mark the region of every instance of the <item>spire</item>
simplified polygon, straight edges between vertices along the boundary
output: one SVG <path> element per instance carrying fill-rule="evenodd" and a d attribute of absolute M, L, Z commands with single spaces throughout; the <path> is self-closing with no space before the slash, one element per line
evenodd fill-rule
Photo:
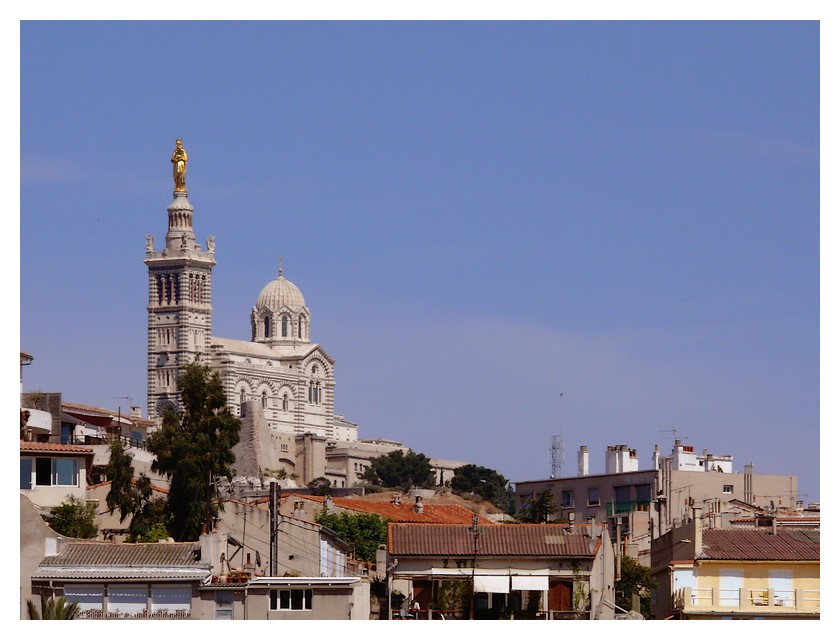
<path fill-rule="evenodd" d="M 278 277 L 282 277 L 283 275 L 283 258 L 281 255 L 279 258 L 279 270 Z"/>

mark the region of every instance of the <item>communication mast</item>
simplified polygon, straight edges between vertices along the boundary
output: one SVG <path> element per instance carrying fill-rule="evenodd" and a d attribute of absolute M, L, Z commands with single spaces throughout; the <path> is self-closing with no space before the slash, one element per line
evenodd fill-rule
<path fill-rule="evenodd" d="M 560 477 L 562 470 L 562 466 L 564 462 L 565 451 L 564 442 L 561 435 L 553 435 L 551 443 L 551 478 Z"/>

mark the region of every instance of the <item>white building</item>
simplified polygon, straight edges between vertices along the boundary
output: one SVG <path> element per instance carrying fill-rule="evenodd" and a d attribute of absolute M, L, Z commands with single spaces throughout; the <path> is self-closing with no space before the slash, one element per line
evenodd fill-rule
<path fill-rule="evenodd" d="M 277 276 L 264 286 L 250 312 L 251 341 L 243 341 L 212 336 L 212 270 L 215 265 L 215 238 L 209 237 L 204 247 L 197 243 L 193 227 L 193 209 L 181 174 L 168 209 L 168 229 L 163 247 L 157 252 L 152 235 L 146 237 L 146 264 L 148 268 L 148 414 L 158 424 L 167 409 L 181 406 L 176 382 L 187 365 L 196 362 L 207 364 L 221 376 L 231 412 L 243 419 L 242 437 L 236 451 L 238 476 L 246 478 L 296 475 L 304 483 L 324 475 L 337 487 L 352 487 L 356 482 L 365 461 L 405 446 L 391 442 L 385 447 L 358 446 L 358 425 L 334 413 L 335 361 L 321 345 L 311 341 L 313 317 L 299 288 L 284 276 L 282 265 Z M 436 461 L 436 479 L 447 480 L 458 462 Z"/>

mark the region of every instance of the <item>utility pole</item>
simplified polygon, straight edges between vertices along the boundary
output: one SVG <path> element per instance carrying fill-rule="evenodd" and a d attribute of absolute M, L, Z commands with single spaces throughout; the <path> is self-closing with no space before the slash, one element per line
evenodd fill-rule
<path fill-rule="evenodd" d="M 475 581 L 475 574 L 477 558 L 478 537 L 480 533 L 478 525 L 478 515 L 473 515 L 472 523 L 470 530 L 473 536 L 474 547 L 473 552 L 472 573 L 470 599 L 470 608 L 469 619 L 474 620 Z"/>
<path fill-rule="evenodd" d="M 271 480 L 270 485 L 270 549 L 269 570 L 271 576 L 277 576 L 277 531 L 278 527 L 277 506 L 277 483 Z"/>

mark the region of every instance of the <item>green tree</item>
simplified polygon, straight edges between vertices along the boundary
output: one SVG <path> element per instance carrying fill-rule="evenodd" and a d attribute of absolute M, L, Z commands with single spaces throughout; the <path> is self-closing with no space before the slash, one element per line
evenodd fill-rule
<path fill-rule="evenodd" d="M 656 585 L 656 583 L 651 574 L 651 569 L 626 556 L 621 557 L 621 578 L 615 583 L 615 604 L 628 611 L 632 610 L 633 596 L 639 596 L 641 613 L 645 619 L 651 619 L 651 594 Z"/>
<path fill-rule="evenodd" d="M 480 496 L 483 500 L 488 501 L 508 513 L 512 507 L 512 498 L 508 480 L 503 476 L 494 470 L 473 464 L 469 464 L 455 469 L 450 485 L 453 490 L 460 493 L 471 493 Z"/>
<path fill-rule="evenodd" d="M 349 545 L 354 556 L 358 559 L 373 563 L 376 561 L 376 553 L 380 545 L 387 543 L 387 522 L 375 514 L 358 513 L 352 514 L 347 512 L 337 513 L 329 513 L 324 509 L 316 515 L 315 521 L 337 533 L 340 538 Z"/>
<path fill-rule="evenodd" d="M 114 438 L 109 448 L 109 461 L 105 468 L 105 474 L 110 482 L 110 488 L 106 498 L 106 503 L 111 513 L 119 509 L 121 523 L 137 509 L 137 491 L 134 485 L 134 468 L 132 464 L 132 455 L 125 450 L 122 441 L 118 438 Z"/>
<path fill-rule="evenodd" d="M 399 449 L 370 460 L 370 465 L 365 471 L 362 477 L 367 481 L 386 488 L 401 488 L 407 491 L 411 486 L 428 488 L 434 486 L 435 478 L 428 458 L 422 454 L 417 454 L 410 450 L 406 453 Z"/>
<path fill-rule="evenodd" d="M 153 492 L 150 479 L 144 474 L 140 474 L 139 478 L 135 480 L 131 454 L 127 452 L 119 439 L 115 439 L 110 446 L 110 459 L 104 471 L 112 485 L 106 498 L 106 503 L 112 513 L 119 508 L 121 523 L 130 516 L 131 520 L 129 528 L 131 542 L 144 541 L 151 542 L 167 538 L 169 533 L 164 533 L 169 516 L 164 499 L 152 499 Z"/>
<path fill-rule="evenodd" d="M 329 493 L 332 485 L 330 481 L 325 477 L 318 477 L 307 483 L 307 487 L 313 489 L 313 495 L 323 496 Z"/>
<path fill-rule="evenodd" d="M 551 516 L 557 511 L 550 488 L 537 497 L 530 497 L 515 516 L 520 522 L 529 523 L 547 523 L 551 521 Z"/>
<path fill-rule="evenodd" d="M 66 501 L 52 509 L 48 521 L 51 528 L 58 533 L 69 537 L 87 539 L 96 537 L 98 532 L 96 503 L 88 503 L 81 499 L 69 495 Z"/>
<path fill-rule="evenodd" d="M 27 609 L 30 620 L 58 620 L 73 619 L 77 616 L 79 608 L 79 602 L 67 603 L 66 599 L 63 595 L 57 598 L 52 597 L 48 598 L 42 594 L 41 597 L 41 608 L 40 613 L 32 601 L 27 600 Z"/>
<path fill-rule="evenodd" d="M 147 446 L 157 456 L 152 465 L 152 470 L 165 474 L 170 480 L 168 507 L 171 518 L 168 524 L 172 537 L 179 541 L 199 539 L 203 523 L 211 531 L 213 519 L 218 513 L 219 501 L 215 499 L 218 478 L 232 479 L 233 447 L 239 440 L 240 421 L 227 408 L 225 392 L 218 374 L 210 372 L 209 368 L 196 363 L 188 365 L 178 382 L 183 408 L 181 412 L 170 411 L 165 414 L 161 429 L 151 435 Z"/>

